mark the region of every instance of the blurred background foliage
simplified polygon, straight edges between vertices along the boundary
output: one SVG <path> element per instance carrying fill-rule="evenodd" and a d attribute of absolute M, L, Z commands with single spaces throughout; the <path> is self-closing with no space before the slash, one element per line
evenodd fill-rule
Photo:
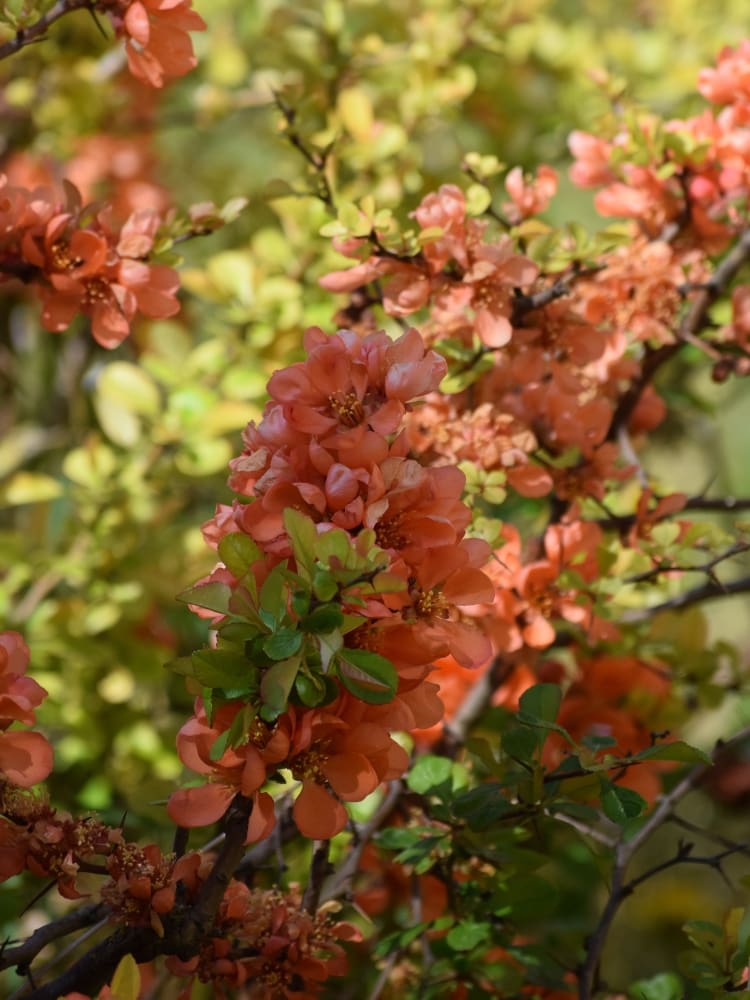
<path fill-rule="evenodd" d="M 294 142 L 325 160 L 325 176 L 338 205 L 372 195 L 378 209 L 391 209 L 402 225 L 422 195 L 444 182 L 471 185 L 461 166 L 467 152 L 496 156 L 502 165 L 533 167 L 543 160 L 565 170 L 567 134 L 573 129 L 609 129 L 624 101 L 639 101 L 666 115 L 688 113 L 700 104 L 694 89 L 697 70 L 750 31 L 747 0 L 724 0 L 720 12 L 699 0 L 335 0 L 195 0 L 209 30 L 194 38 L 199 67 L 163 92 L 147 91 L 131 79 L 109 28 L 80 10 L 54 24 L 47 39 L 0 64 L 1 168 L 27 186 L 69 176 L 92 196 L 130 204 L 142 196 L 159 207 L 246 197 L 249 206 L 237 221 L 214 235 L 180 244 L 183 310 L 175 320 L 141 324 L 117 350 L 107 353 L 92 341 L 81 319 L 60 337 L 40 330 L 37 303 L 5 293 L 0 308 L 0 623 L 23 632 L 32 650 L 33 675 L 51 692 L 38 717 L 56 746 L 57 765 L 50 786 L 55 801 L 71 810 L 96 809 L 116 823 L 127 809 L 129 836 L 152 834 L 164 812 L 160 805 L 180 773 L 173 739 L 190 703 L 178 680 L 162 664 L 202 643 L 205 631 L 174 597 L 213 566 L 198 529 L 219 501 L 227 502 L 226 463 L 240 448 L 240 431 L 261 409 L 270 372 L 298 356 L 303 328 L 315 323 L 331 329 L 337 303 L 317 286 L 317 277 L 343 263 L 319 229 L 332 218 L 315 174 Z M 730 430 L 707 431 L 708 394 L 692 411 L 691 445 L 699 473 L 718 474 L 726 487 L 749 493 L 746 462 L 734 481 L 728 479 Z M 589 198 L 563 181 L 552 220 L 597 224 Z M 50 3 L 10 0 L 0 10 L 0 31 L 10 37 L 12 15 L 34 20 Z M 703 399 L 705 384 L 692 385 L 689 367 L 670 389 Z M 737 394 L 731 426 L 747 420 L 747 403 Z M 591 873 L 597 860 L 576 862 Z"/>

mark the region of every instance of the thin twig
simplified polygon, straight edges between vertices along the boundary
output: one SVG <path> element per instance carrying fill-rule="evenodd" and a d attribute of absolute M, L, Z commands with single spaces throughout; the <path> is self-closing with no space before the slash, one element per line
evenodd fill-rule
<path fill-rule="evenodd" d="M 67 14 L 79 9 L 89 8 L 93 15 L 96 4 L 94 0 L 58 0 L 51 9 L 33 24 L 28 27 L 18 29 L 14 37 L 0 46 L 0 61 L 16 53 L 29 44 L 43 40 L 48 28 L 55 22 Z"/>
<path fill-rule="evenodd" d="M 323 882 L 330 870 L 329 859 L 330 840 L 315 841 L 310 866 L 309 879 L 303 896 L 302 909 L 314 915 L 319 905 Z"/>
<path fill-rule="evenodd" d="M 586 958 L 579 971 L 579 1000 L 591 1000 L 597 988 L 600 961 L 610 928 L 622 902 L 633 890 L 635 886 L 625 881 L 626 870 L 632 858 L 645 841 L 669 818 L 678 802 L 697 786 L 713 765 L 727 750 L 744 742 L 750 737 L 750 726 L 744 728 L 729 741 L 717 743 L 711 755 L 711 765 L 700 764 L 694 767 L 667 793 L 661 798 L 638 831 L 628 841 L 621 838 L 616 847 L 608 899 L 597 924 L 586 943 Z"/>
<path fill-rule="evenodd" d="M 660 612 L 682 609 L 707 600 L 750 592 L 750 576 L 725 583 L 717 580 L 710 580 L 704 584 L 656 605 L 624 612 L 621 618 L 621 622 L 629 624 L 638 624 L 646 621 Z"/>
<path fill-rule="evenodd" d="M 41 950 L 48 944 L 83 928 L 95 924 L 109 912 L 107 905 L 101 902 L 87 904 L 64 915 L 37 929 L 23 944 L 10 948 L 3 948 L 0 954 L 0 970 L 15 967 L 22 970 L 29 965 Z"/>

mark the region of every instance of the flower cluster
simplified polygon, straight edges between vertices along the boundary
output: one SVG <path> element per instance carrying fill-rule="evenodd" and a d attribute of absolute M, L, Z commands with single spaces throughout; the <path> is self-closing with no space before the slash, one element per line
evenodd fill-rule
<path fill-rule="evenodd" d="M 196 61 L 189 32 L 205 30 L 206 25 L 200 15 L 192 9 L 192 0 L 103 0 L 101 5 L 110 18 L 118 35 L 124 38 L 129 69 L 134 76 L 153 87 L 162 88 L 165 82 L 184 75 L 196 66 Z"/>
<path fill-rule="evenodd" d="M 27 788 L 45 780 L 52 768 L 53 762 L 52 748 L 44 736 L 39 733 L 9 728 L 16 722 L 31 727 L 35 722 L 35 710 L 48 694 L 36 681 L 25 675 L 29 662 L 29 650 L 21 635 L 14 631 L 0 632 L 0 780 L 21 788 Z"/>
<path fill-rule="evenodd" d="M 451 653 L 465 666 L 479 666 L 492 652 L 487 638 L 461 614 L 464 608 L 493 599 L 494 587 L 481 569 L 490 551 L 484 541 L 464 537 L 470 515 L 461 498 L 465 477 L 453 468 L 426 469 L 410 457 L 401 427 L 414 398 L 435 390 L 447 366 L 412 329 L 393 342 L 384 332 L 362 335 L 344 329 L 329 337 L 317 328 L 306 332 L 307 360 L 276 373 L 269 382 L 270 401 L 260 424 L 246 428 L 244 454 L 232 462 L 231 488 L 250 499 L 220 509 L 204 531 L 225 561 L 189 595 L 192 604 L 208 606 L 219 629 L 218 665 L 226 660 L 237 634 L 255 653 L 243 667 L 249 695 L 220 702 L 214 689 L 211 710 L 199 699 L 194 717 L 181 729 L 177 748 L 187 768 L 210 777 L 209 785 L 179 791 L 170 798 L 169 815 L 181 825 L 196 826 L 219 819 L 236 792 L 255 797 L 248 839 L 265 837 L 273 823 L 273 803 L 261 787 L 272 773 L 283 769 L 301 784 L 292 815 L 304 835 L 324 840 L 342 829 L 348 817 L 342 803 L 358 801 L 405 770 L 409 758 L 390 733 L 433 725 L 442 710 L 433 685 L 426 677 L 435 658 Z M 267 592 L 284 608 L 272 635 L 262 632 L 272 610 L 263 603 Z M 237 629 L 257 615 L 254 638 Z M 226 608 L 215 603 L 217 588 L 224 588 Z M 237 551 L 248 550 L 247 561 L 237 564 Z"/>
<path fill-rule="evenodd" d="M 228 990 L 241 989 L 248 1000 L 307 1000 L 319 994 L 329 976 L 342 976 L 346 970 L 346 959 L 342 943 L 361 940 L 361 934 L 352 924 L 335 920 L 338 904 L 323 905 L 313 914 L 304 909 L 297 886 L 291 886 L 289 891 L 253 889 L 238 881 L 231 880 L 216 917 L 213 934 L 196 957 L 187 961 L 171 958 L 167 960 L 167 968 L 177 977 L 191 977 L 180 997 L 188 997 L 194 980 L 212 984 L 214 996 L 222 1000 L 229 996 Z M 184 880 L 189 891 L 201 882 L 201 870 L 196 870 L 194 880 Z"/>
<path fill-rule="evenodd" d="M 137 315 L 160 319 L 176 314 L 180 307 L 176 295 L 179 285 L 178 275 L 173 268 L 148 262 L 160 220 L 157 213 L 147 210 L 134 212 L 121 227 L 115 225 L 107 211 L 82 207 L 77 191 L 68 184 L 66 205 L 59 202 L 52 193 L 43 189 L 31 191 L 10 185 L 4 176 L 0 176 L 0 279 L 4 281 L 19 279 L 35 290 L 42 302 L 42 324 L 48 331 L 59 332 L 67 329 L 77 312 L 89 317 L 93 336 L 103 347 L 114 348 L 129 335 L 131 324 Z"/>

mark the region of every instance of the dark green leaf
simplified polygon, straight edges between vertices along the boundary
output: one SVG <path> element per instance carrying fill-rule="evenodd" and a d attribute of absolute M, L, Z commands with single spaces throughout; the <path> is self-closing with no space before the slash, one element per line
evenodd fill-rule
<path fill-rule="evenodd" d="M 516 808 L 505 797 L 502 787 L 499 783 L 491 782 L 461 794 L 454 799 L 452 806 L 454 812 L 457 817 L 466 821 L 470 828 L 475 831 L 483 831 L 502 819 L 508 813 Z"/>
<path fill-rule="evenodd" d="M 538 734 L 526 727 L 514 727 L 502 734 L 501 745 L 504 752 L 514 759 L 531 763 L 539 746 Z"/>
<path fill-rule="evenodd" d="M 299 622 L 299 628 L 303 631 L 313 633 L 330 633 L 344 624 L 344 616 L 340 606 L 336 604 L 325 604 L 316 608 Z"/>
<path fill-rule="evenodd" d="M 522 714 L 532 720 L 545 723 L 554 723 L 557 717 L 563 693 L 558 685 L 545 683 L 532 686 L 521 695 L 519 702 L 519 720 Z M 525 717 L 520 721 L 526 721 Z"/>
<path fill-rule="evenodd" d="M 616 785 L 606 780 L 602 780 L 601 786 L 602 790 L 601 802 L 603 811 L 608 818 L 614 822 L 622 825 L 628 821 L 641 815 L 647 806 L 646 801 L 637 793 L 630 789 Z"/>
<path fill-rule="evenodd" d="M 252 687 L 257 683 L 257 670 L 242 653 L 233 650 L 213 649 L 203 649 L 192 654 L 192 675 L 204 686 L 209 688 Z"/>
<path fill-rule="evenodd" d="M 293 629 L 280 629 L 265 639 L 263 643 L 263 650 L 272 660 L 285 660 L 292 656 L 300 650 L 303 637 L 301 632 Z"/>

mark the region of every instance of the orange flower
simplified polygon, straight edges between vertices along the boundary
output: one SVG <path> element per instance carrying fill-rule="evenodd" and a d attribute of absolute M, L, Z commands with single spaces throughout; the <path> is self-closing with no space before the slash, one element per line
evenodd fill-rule
<path fill-rule="evenodd" d="M 286 757 L 289 746 L 289 716 L 283 716 L 274 730 L 257 718 L 250 721 L 248 741 L 236 748 L 229 748 L 215 761 L 211 759 L 211 748 L 219 737 L 229 729 L 236 716 L 245 706 L 241 702 L 230 702 L 219 709 L 210 725 L 202 701 L 196 700 L 195 714 L 180 730 L 177 737 L 178 754 L 186 767 L 197 773 L 210 776 L 209 784 L 175 791 L 166 805 L 169 816 L 178 825 L 189 828 L 210 825 L 222 817 L 237 793 L 253 799 L 253 807 L 248 827 L 248 841 L 261 839 L 269 834 L 275 823 L 273 801 L 270 796 L 259 791 L 266 780 L 267 767 L 278 763 Z"/>
<path fill-rule="evenodd" d="M 45 736 L 35 732 L 5 731 L 16 721 L 32 726 L 36 720 L 34 710 L 46 696 L 47 692 L 31 678 L 24 676 L 29 662 L 29 651 L 21 635 L 13 630 L 0 633 L 0 774 L 9 782 L 20 787 L 29 787 L 42 781 L 49 775 L 53 765 L 53 751 Z"/>
<path fill-rule="evenodd" d="M 129 67 L 133 75 L 154 87 L 161 88 L 167 80 L 183 76 L 195 66 L 197 61 L 194 54 L 189 32 L 205 30 L 206 24 L 198 13 L 191 9 L 191 0 L 110 0 L 109 13 L 118 34 L 125 37 L 125 48 Z"/>
<path fill-rule="evenodd" d="M 341 701 L 325 711 L 311 711 L 298 725 L 297 743 L 301 741 L 301 752 L 291 754 L 287 764 L 294 777 L 302 782 L 302 789 L 293 806 L 293 818 L 302 835 L 316 839 L 328 839 L 343 829 L 349 818 L 341 801 L 360 801 L 373 792 L 381 783 L 401 776 L 408 766 L 408 755 L 391 737 L 383 725 L 362 720 L 366 706 L 347 696 L 342 696 Z"/>

